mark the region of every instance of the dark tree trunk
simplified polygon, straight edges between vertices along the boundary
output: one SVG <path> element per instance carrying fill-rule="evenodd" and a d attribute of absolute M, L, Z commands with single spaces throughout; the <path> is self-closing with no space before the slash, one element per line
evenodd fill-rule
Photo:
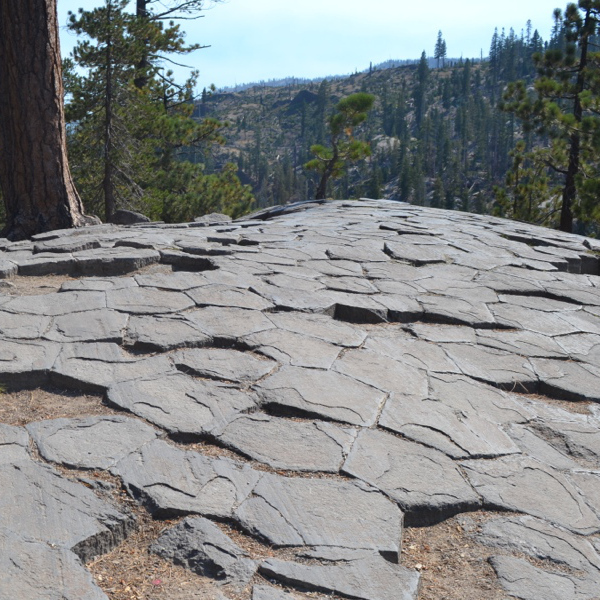
<path fill-rule="evenodd" d="M 583 116 L 583 109 L 581 99 L 581 95 L 586 86 L 586 70 L 588 61 L 589 39 L 591 9 L 587 9 L 583 27 L 584 29 L 581 39 L 577 81 L 574 101 L 573 114 L 576 124 L 573 132 L 570 137 L 569 154 L 569 159 L 563 192 L 559 230 L 571 233 L 573 229 L 573 205 L 577 193 L 576 182 L 580 169 L 581 140 L 579 131 Z"/>
<path fill-rule="evenodd" d="M 134 80 L 134 84 L 138 89 L 142 89 L 147 86 L 148 82 L 147 70 L 149 66 L 148 58 L 145 52 L 138 65 L 139 75 Z M 136 0 L 136 15 L 139 20 L 146 21 L 148 18 L 148 12 L 147 8 L 148 0 Z"/>
<path fill-rule="evenodd" d="M 93 218 L 85 217 L 81 201 L 74 187 L 67 160 L 60 50 L 57 23 L 56 0 L 0 0 L 0 180 L 6 212 L 6 227 L 2 234 L 12 239 L 24 239 L 38 233 L 56 229 L 76 227 L 88 224 Z"/>

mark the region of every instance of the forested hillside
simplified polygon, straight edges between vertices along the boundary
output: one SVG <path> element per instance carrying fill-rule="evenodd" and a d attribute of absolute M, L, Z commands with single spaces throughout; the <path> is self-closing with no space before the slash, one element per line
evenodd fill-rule
<path fill-rule="evenodd" d="M 512 31 L 493 35 L 489 57 L 483 61 L 459 60 L 438 68 L 431 68 L 432 61 L 423 54 L 420 63 L 384 69 L 377 68 L 345 78 L 277 87 L 258 86 L 236 93 L 204 94 L 198 106 L 198 115 L 215 117 L 231 124 L 225 134 L 228 143 L 212 155 L 215 166 L 231 160 L 237 163 L 241 180 L 252 185 L 259 207 L 314 197 L 317 178 L 302 167 L 311 157 L 310 146 L 328 142 L 326 119 L 338 101 L 349 94 L 361 91 L 376 95 L 376 104 L 365 123 L 355 134 L 371 144 L 372 157 L 350 169 L 347 175 L 332 183 L 328 191 L 331 197 L 343 198 L 367 196 L 392 198 L 416 204 L 479 212 L 494 211 L 494 185 L 503 185 L 519 129 L 516 119 L 497 107 L 507 83 L 519 79 L 531 80 L 536 75 L 532 55 L 544 49 L 544 42 L 528 23 L 527 31 L 518 36 Z"/>

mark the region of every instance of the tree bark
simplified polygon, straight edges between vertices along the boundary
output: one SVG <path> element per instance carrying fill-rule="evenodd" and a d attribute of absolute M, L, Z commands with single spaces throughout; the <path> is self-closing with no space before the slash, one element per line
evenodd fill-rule
<path fill-rule="evenodd" d="M 0 180 L 6 212 L 6 227 L 2 234 L 12 239 L 26 239 L 34 234 L 56 229 L 84 226 L 95 219 L 83 215 L 83 207 L 74 185 L 67 162 L 61 62 L 56 9 L 56 0 L 0 0 Z"/>

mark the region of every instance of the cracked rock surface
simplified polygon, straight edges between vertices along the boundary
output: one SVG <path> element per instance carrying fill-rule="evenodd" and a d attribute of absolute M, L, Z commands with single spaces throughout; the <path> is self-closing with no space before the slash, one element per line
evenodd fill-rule
<path fill-rule="evenodd" d="M 191 224 L 142 223 L 130 226 L 107 225 L 43 234 L 16 244 L 0 239 L 0 278 L 14 285 L 0 286 L 0 381 L 9 391 L 60 386 L 76 394 L 98 393 L 106 412 L 50 419 L 40 416 L 20 426 L 0 422 L 0 598 L 67 600 L 110 598 L 86 570 L 85 562 L 120 545 L 137 525 L 118 500 L 76 473 L 109 478 L 154 519 L 173 521 L 151 545 L 153 552 L 221 585 L 197 590 L 200 596 L 249 600 L 361 599 L 366 600 L 418 600 L 423 573 L 403 566 L 403 528 L 426 528 L 470 511 L 495 512 L 471 538 L 491 553 L 490 572 L 507 597 L 528 600 L 598 600 L 600 582 L 600 246 L 596 241 L 499 219 L 381 201 L 335 202 L 276 207 L 232 223 L 213 216 Z M 53 286 L 27 291 L 28 277 L 49 278 Z"/>

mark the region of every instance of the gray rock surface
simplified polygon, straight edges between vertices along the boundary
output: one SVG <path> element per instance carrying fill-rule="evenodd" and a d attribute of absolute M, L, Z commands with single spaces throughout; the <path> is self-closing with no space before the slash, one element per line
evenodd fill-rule
<path fill-rule="evenodd" d="M 405 515 L 405 524 L 412 526 L 431 525 L 458 513 L 477 509 L 481 503 L 479 497 L 465 479 L 454 462 L 439 451 L 381 432 L 366 429 L 360 432 L 342 469 L 344 473 L 362 480 L 380 489 L 400 506 Z"/>
<path fill-rule="evenodd" d="M 178 373 L 117 383 L 109 388 L 106 395 L 108 402 L 115 407 L 131 412 L 149 421 L 171 433 L 186 434 L 199 436 L 227 423 L 238 415 L 256 408 L 256 397 L 250 392 L 245 392 L 226 384 L 196 379 Z"/>
<path fill-rule="evenodd" d="M 112 417 L 95 417 L 72 419 L 57 419 L 30 423 L 27 428 L 40 453 L 45 460 L 71 467 L 86 469 L 109 469 L 122 459 L 157 437 L 158 432 L 141 421 L 127 417 L 116 416 Z"/>
<path fill-rule="evenodd" d="M 226 425 L 217 435 L 220 442 L 255 460 L 266 464 L 276 469 L 295 471 L 316 471 L 337 473 L 350 449 L 356 435 L 354 430 L 337 426 L 330 423 L 319 421 L 299 421 L 268 416 L 259 413 L 239 416 Z"/>
<path fill-rule="evenodd" d="M 260 564 L 260 573 L 288 584 L 298 586 L 319 592 L 339 594 L 344 597 L 366 600 L 416 600 L 418 597 L 420 577 L 418 573 L 387 561 L 377 555 L 361 551 L 333 550 L 311 552 L 308 557 L 322 560 L 316 564 L 307 564 L 270 559 Z"/>
<path fill-rule="evenodd" d="M 201 576 L 209 577 L 223 584 L 232 584 L 238 587 L 243 587 L 251 580 L 255 573 L 258 565 L 214 524 L 209 520 L 199 517 L 191 518 L 185 519 L 176 526 L 164 532 L 150 548 L 152 552 L 179 565 L 186 567 Z"/>
<path fill-rule="evenodd" d="M 334 481 L 327 479 L 287 478 L 265 473 L 253 489 L 252 494 L 236 509 L 236 517 L 244 528 L 276 546 L 330 546 L 354 549 L 367 548 L 389 556 L 397 562 L 399 555 L 402 518 L 402 513 L 392 502 L 375 489 L 343 481 Z"/>
<path fill-rule="evenodd" d="M 417 598 L 418 575 L 398 565 L 402 522 L 425 526 L 461 512 L 477 509 L 515 512 L 484 522 L 476 540 L 493 548 L 492 564 L 507 594 L 519 598 L 597 600 L 600 542 L 600 274 L 597 241 L 488 217 L 442 211 L 395 202 L 365 200 L 358 202 L 318 202 L 266 209 L 254 219 L 216 223 L 213 216 L 191 224 L 138 223 L 134 226 L 103 225 L 42 234 L 18 243 L 0 239 L 0 383 L 11 393 L 0 397 L 0 414 L 25 427 L 0 424 L 0 598 L 107 598 L 91 581 L 80 562 L 116 546 L 134 523 L 115 503 L 121 496 L 102 473 L 119 479 L 131 498 L 159 518 L 202 516 L 190 537 L 177 526 L 165 534 L 171 559 L 222 566 L 225 581 L 243 584 L 261 561 L 260 573 L 246 586 L 244 600 L 286 600 L 337 596 L 370 599 Z M 42 420 L 58 408 L 29 401 L 26 389 L 49 385 L 54 396 L 68 387 L 64 419 Z M 249 557 L 239 554 L 207 519 L 230 522 Z M 172 598 L 222 598 L 230 594 L 203 579 L 197 590 Z M 92 414 L 74 414 L 68 403 L 88 393 L 102 394 Z M 98 417 L 101 402 L 124 414 Z M 27 275 L 49 276 L 36 288 Z M 244 576 L 232 572 L 242 563 L 249 567 Z"/>
<path fill-rule="evenodd" d="M 230 518 L 233 514 L 234 510 L 249 494 L 260 478 L 259 473 L 244 465 L 225 458 L 211 458 L 195 452 L 182 450 L 163 441 L 156 440 L 147 444 L 118 463 L 111 471 L 120 476 L 131 495 L 141 500 L 154 515 L 163 517 L 191 514 L 198 514 L 209 517 Z"/>

